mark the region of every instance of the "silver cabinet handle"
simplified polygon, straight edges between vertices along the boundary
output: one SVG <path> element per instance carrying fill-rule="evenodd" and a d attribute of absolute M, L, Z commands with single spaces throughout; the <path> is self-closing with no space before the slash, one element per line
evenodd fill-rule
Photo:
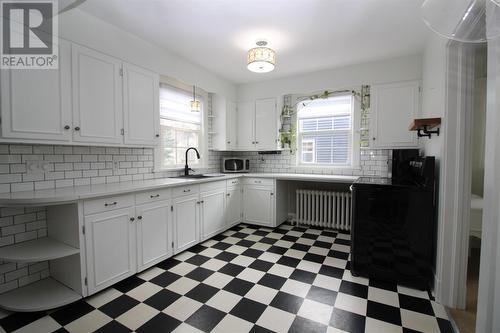
<path fill-rule="evenodd" d="M 256 181 L 253 182 L 257 183 L 262 183 L 262 181 L 261 181 L 256 180 Z"/>
<path fill-rule="evenodd" d="M 150 198 L 156 198 L 160 197 L 160 194 L 155 194 L 157 195 L 150 195 Z"/>
<path fill-rule="evenodd" d="M 116 200 L 115 202 L 107 203 L 104 204 L 105 207 L 117 205 L 117 204 Z"/>
<path fill-rule="evenodd" d="M 190 192 L 192 190 L 188 189 L 183 190 L 184 193 Z"/>

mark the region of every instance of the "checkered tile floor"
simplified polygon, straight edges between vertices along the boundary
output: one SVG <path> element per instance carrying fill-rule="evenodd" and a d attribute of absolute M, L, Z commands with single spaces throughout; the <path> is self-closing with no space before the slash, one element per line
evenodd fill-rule
<path fill-rule="evenodd" d="M 49 313 L 13 314 L 0 320 L 0 324 L 5 331 L 34 332 L 110 332 L 117 333 L 134 331 L 139 333 L 180 332 L 353 332 L 453 332 L 444 308 L 430 298 L 429 293 L 379 281 L 351 276 L 349 269 L 350 235 L 336 231 L 283 225 L 275 229 L 261 228 L 242 224 L 118 284 L 86 299 Z"/>

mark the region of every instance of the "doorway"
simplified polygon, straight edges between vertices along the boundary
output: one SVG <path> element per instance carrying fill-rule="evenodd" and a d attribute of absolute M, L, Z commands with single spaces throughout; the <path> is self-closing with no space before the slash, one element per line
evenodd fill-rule
<path fill-rule="evenodd" d="M 471 144 L 470 187 L 471 193 L 469 221 L 469 227 L 466 231 L 468 242 L 468 248 L 465 301 L 461 309 L 451 309 L 450 312 L 461 333 L 475 332 L 478 294 L 480 254 L 481 249 L 482 219 L 484 188 L 485 137 L 486 119 L 486 93 L 487 71 L 487 46 L 485 44 L 476 46 L 473 54 L 474 60 L 474 70 L 472 96 L 473 101 L 471 105 Z"/>

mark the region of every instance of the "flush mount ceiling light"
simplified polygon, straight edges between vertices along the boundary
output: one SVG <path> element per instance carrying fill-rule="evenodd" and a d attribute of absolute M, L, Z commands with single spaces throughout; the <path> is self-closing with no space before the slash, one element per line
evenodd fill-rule
<path fill-rule="evenodd" d="M 247 66 L 248 70 L 258 73 L 264 73 L 272 71 L 275 67 L 276 61 L 276 55 L 275 51 L 267 47 L 266 48 L 267 42 L 265 41 L 258 41 L 256 47 L 249 50 L 247 56 Z"/>
<path fill-rule="evenodd" d="M 195 88 L 194 84 L 193 86 L 193 99 L 190 103 L 191 107 L 191 111 L 194 112 L 201 112 L 201 105 L 200 101 L 196 99 Z"/>

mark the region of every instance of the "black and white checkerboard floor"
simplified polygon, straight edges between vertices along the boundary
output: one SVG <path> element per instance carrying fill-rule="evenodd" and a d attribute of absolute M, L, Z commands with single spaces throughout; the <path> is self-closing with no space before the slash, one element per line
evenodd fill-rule
<path fill-rule="evenodd" d="M 139 333 L 188 332 L 329 332 L 453 332 L 444 308 L 430 298 L 428 293 L 388 283 L 351 276 L 349 269 L 350 235 L 336 231 L 283 225 L 275 229 L 261 228 L 242 224 L 118 284 L 86 299 L 49 313 L 13 314 L 0 320 L 0 324 L 6 332 L 110 332 L 117 333 L 134 331 Z"/>

